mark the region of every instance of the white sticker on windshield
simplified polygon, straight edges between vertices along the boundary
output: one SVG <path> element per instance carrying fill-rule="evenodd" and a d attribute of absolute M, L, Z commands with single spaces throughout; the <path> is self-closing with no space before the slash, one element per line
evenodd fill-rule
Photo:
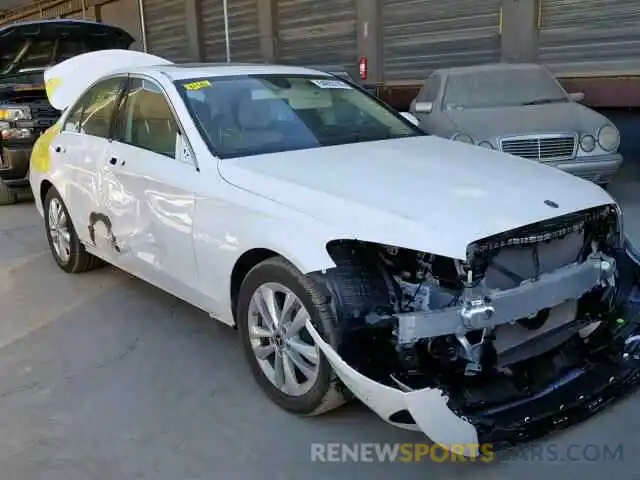
<path fill-rule="evenodd" d="M 327 89 L 351 89 L 353 88 L 349 85 L 339 80 L 325 79 L 319 80 L 312 80 L 310 81 L 320 88 Z"/>
<path fill-rule="evenodd" d="M 258 100 L 275 99 L 279 98 L 275 93 L 270 90 L 266 89 L 262 89 L 258 90 L 252 90 L 251 93 L 252 100 Z"/>

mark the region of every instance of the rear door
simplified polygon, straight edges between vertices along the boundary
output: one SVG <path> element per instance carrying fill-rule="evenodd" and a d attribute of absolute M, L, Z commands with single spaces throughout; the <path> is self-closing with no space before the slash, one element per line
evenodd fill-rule
<path fill-rule="evenodd" d="M 116 256 L 119 264 L 153 283 L 177 294 L 186 294 L 195 284 L 195 264 L 193 248 L 193 220 L 195 201 L 192 185 L 198 173 L 189 156 L 182 154 L 185 145 L 172 107 L 162 88 L 153 79 L 131 77 L 119 109 L 110 155 L 104 165 L 102 176 L 103 188 L 101 200 L 102 210 L 109 219 L 112 229 L 114 242 L 109 253 Z"/>
<path fill-rule="evenodd" d="M 101 180 L 100 171 L 109 154 L 110 148 L 109 133 L 118 102 L 126 81 L 126 77 L 115 77 L 101 81 L 89 89 L 72 107 L 64 122 L 61 132 L 51 143 L 49 154 L 61 173 L 55 180 L 56 186 L 62 196 L 74 222 L 74 226 L 80 238 L 84 243 L 95 244 L 95 239 L 90 230 L 91 218 L 99 209 Z"/>

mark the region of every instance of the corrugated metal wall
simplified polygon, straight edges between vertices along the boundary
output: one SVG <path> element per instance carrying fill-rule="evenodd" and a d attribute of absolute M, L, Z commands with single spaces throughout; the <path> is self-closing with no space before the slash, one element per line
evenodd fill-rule
<path fill-rule="evenodd" d="M 349 66 L 355 66 L 358 62 L 355 0 L 277 0 L 277 49 L 278 61 L 282 63 L 294 63 L 302 65 L 321 64 L 333 64 Z"/>
<path fill-rule="evenodd" d="M 385 80 L 416 80 L 424 77 L 435 68 L 494 62 L 500 61 L 500 39 L 499 34 L 500 12 L 500 0 L 382 0 L 383 44 L 385 72 Z"/>
<path fill-rule="evenodd" d="M 40 2 L 38 5 L 24 6 L 24 10 L 33 10 L 33 13 L 20 15 L 16 20 L 20 21 L 24 21 L 55 18 L 60 17 L 65 18 L 82 19 L 82 0 L 68 0 L 57 2 Z M 110 0 L 86 0 L 85 5 L 88 16 L 92 6 L 101 4 Z"/>
<path fill-rule="evenodd" d="M 99 10 L 100 20 L 105 23 L 118 26 L 126 30 L 134 37 L 135 41 L 131 48 L 137 50 L 143 50 L 140 16 L 138 2 L 135 0 L 118 0 L 102 5 Z"/>
<path fill-rule="evenodd" d="M 67 15 L 65 15 L 65 19 L 66 18 L 81 20 L 95 21 L 96 19 L 94 13 L 92 12 L 96 11 L 92 9 L 87 9 L 89 10 L 86 10 L 84 16 L 82 11 L 77 12 Z"/>
<path fill-rule="evenodd" d="M 190 61 L 188 50 L 188 44 L 185 7 L 184 0 L 143 0 L 148 47 L 149 52 L 176 62 Z"/>
<path fill-rule="evenodd" d="M 261 62 L 260 53 L 257 5 L 256 0 L 228 0 L 228 7 L 231 60 L 235 62 Z M 204 61 L 217 62 L 226 62 L 226 53 L 223 8 L 223 0 L 201 0 L 201 17 L 203 24 Z"/>
<path fill-rule="evenodd" d="M 616 73 L 637 72 L 640 67 L 640 0 L 541 0 L 541 7 L 539 25 L 539 61 L 549 66 L 552 71 L 561 75 L 599 73 L 605 72 Z"/>

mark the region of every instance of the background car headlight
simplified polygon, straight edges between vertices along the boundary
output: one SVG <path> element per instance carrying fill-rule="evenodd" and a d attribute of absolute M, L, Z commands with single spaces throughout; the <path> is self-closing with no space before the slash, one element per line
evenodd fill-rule
<path fill-rule="evenodd" d="M 0 106 L 0 121 L 7 121 L 30 120 L 31 118 L 31 113 L 29 107 L 21 106 Z"/>
<path fill-rule="evenodd" d="M 580 146 L 582 150 L 586 152 L 590 152 L 594 150 L 596 145 L 596 141 L 594 137 L 591 135 L 583 135 L 580 141 Z"/>
<path fill-rule="evenodd" d="M 0 137 L 4 140 L 26 139 L 32 137 L 32 132 L 30 129 L 20 128 L 14 128 L 10 127 L 9 123 L 0 121 Z"/>
<path fill-rule="evenodd" d="M 473 144 L 475 143 L 472 137 L 469 135 L 462 133 L 457 133 L 453 135 L 451 139 L 455 141 L 459 141 L 465 143 Z"/>
<path fill-rule="evenodd" d="M 602 149 L 606 151 L 611 152 L 615 151 L 619 147 L 620 141 L 620 137 L 618 132 L 616 128 L 610 125 L 605 125 L 599 130 L 597 139 L 598 143 Z"/>
<path fill-rule="evenodd" d="M 494 146 L 488 141 L 482 141 L 478 144 L 481 148 L 482 147 L 490 149 L 494 149 Z"/>

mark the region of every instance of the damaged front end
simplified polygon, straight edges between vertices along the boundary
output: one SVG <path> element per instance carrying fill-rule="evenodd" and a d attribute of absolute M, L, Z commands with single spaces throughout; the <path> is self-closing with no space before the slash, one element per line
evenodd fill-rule
<path fill-rule="evenodd" d="M 310 324 L 308 329 L 347 388 L 385 420 L 400 427 L 424 431 L 434 442 L 475 457 L 481 444 L 491 443 L 495 449 L 534 439 L 587 417 L 630 390 L 640 378 L 637 351 L 640 341 L 640 312 L 629 299 L 637 279 L 637 267 L 623 251 L 620 213 L 614 204 L 565 215 L 477 241 L 469 246 L 466 260 L 455 260 L 431 254 L 353 240 L 332 241 L 327 247 L 337 267 L 310 275 L 325 288 L 335 315 L 341 345 L 335 352 Z"/>

